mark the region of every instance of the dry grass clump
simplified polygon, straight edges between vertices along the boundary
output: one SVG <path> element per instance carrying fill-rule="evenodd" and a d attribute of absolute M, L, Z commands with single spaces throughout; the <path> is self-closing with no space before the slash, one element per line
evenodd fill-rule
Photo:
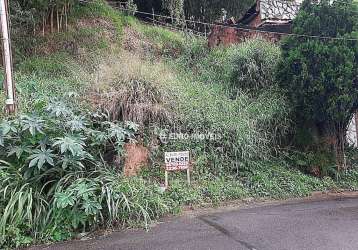
<path fill-rule="evenodd" d="M 94 105 L 101 110 L 106 112 L 112 120 L 131 121 L 135 122 L 141 125 L 158 124 L 167 124 L 173 122 L 173 106 L 172 102 L 173 98 L 166 90 L 165 86 L 172 85 L 175 80 L 175 75 L 166 68 L 159 62 L 154 64 L 143 60 L 133 54 L 124 52 L 119 58 L 113 58 L 110 63 L 101 67 L 101 74 L 96 77 L 97 85 L 97 89 L 93 91 L 91 99 L 94 101 Z"/>
<path fill-rule="evenodd" d="M 169 122 L 171 119 L 171 113 L 165 105 L 165 100 L 159 89 L 154 86 L 152 82 L 149 82 L 142 79 L 131 79 L 127 82 L 120 79 L 115 83 L 119 87 L 114 89 L 116 90 L 104 95 L 108 100 L 102 103 L 102 109 L 105 109 L 113 120 L 132 121 L 142 125 L 148 125 L 152 123 L 157 123 L 161 124 Z"/>

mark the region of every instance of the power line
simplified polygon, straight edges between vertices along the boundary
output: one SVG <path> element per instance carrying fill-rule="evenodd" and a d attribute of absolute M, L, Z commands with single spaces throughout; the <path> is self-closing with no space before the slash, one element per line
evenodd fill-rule
<path fill-rule="evenodd" d="M 158 17 L 180 21 L 187 23 L 206 25 L 210 27 L 221 27 L 230 28 L 243 31 L 270 34 L 274 34 L 282 36 L 291 36 L 307 38 L 319 39 L 326 40 L 334 40 L 353 41 L 358 41 L 358 39 L 353 38 L 333 37 L 328 36 L 310 35 L 291 33 L 278 32 L 272 31 L 268 31 L 257 29 L 240 27 L 221 24 L 217 24 L 198 21 L 183 19 L 151 13 L 139 11 L 133 11 L 136 14 L 143 14 L 155 17 Z M 120 7 L 113 7 L 113 8 L 124 11 L 132 11 L 128 9 Z"/>

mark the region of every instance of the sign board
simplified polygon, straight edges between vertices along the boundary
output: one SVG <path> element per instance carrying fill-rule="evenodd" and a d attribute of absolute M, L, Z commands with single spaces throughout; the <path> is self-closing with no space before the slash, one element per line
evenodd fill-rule
<path fill-rule="evenodd" d="M 168 188 L 169 181 L 168 180 L 168 173 L 169 171 L 173 171 L 186 170 L 187 174 L 187 180 L 190 185 L 190 156 L 189 151 L 184 151 L 182 152 L 165 152 L 165 187 Z"/>
<path fill-rule="evenodd" d="M 166 152 L 165 155 L 165 166 L 167 171 L 174 171 L 181 170 L 185 170 L 189 168 L 189 164 L 190 160 L 189 155 L 189 151 L 185 151 L 183 152 Z"/>

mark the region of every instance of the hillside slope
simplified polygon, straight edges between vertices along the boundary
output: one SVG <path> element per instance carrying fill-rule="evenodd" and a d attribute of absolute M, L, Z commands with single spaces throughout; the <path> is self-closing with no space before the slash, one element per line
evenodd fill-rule
<path fill-rule="evenodd" d="M 102 228 L 148 226 L 150 222 L 168 213 L 175 214 L 185 205 L 217 204 L 223 201 L 247 198 L 265 198 L 278 199 L 310 195 L 314 191 L 323 191 L 341 189 L 358 189 L 358 171 L 346 171 L 338 181 L 328 176 L 313 177 L 303 170 L 295 155 L 281 149 L 281 143 L 290 127 L 290 105 L 270 77 L 280 55 L 279 47 L 262 41 L 251 41 L 228 48 L 207 49 L 206 41 L 188 34 L 148 25 L 113 9 L 102 0 L 78 6 L 72 14 L 69 31 L 32 37 L 34 46 L 18 43 L 15 70 L 20 113 L 24 116 L 4 119 L 0 126 L 2 137 L 0 179 L 0 190 L 5 196 L 0 202 L 0 248 L 12 248 L 36 243 L 60 241 L 73 238 L 80 233 Z M 170 188 L 163 193 L 160 187 L 164 180 L 163 161 L 164 151 L 190 150 L 192 159 L 192 185 L 188 186 L 182 173 L 171 174 Z M 133 142 L 150 150 L 148 161 L 135 178 L 123 177 L 126 145 Z M 262 66 L 258 72 L 256 65 L 257 60 Z"/>

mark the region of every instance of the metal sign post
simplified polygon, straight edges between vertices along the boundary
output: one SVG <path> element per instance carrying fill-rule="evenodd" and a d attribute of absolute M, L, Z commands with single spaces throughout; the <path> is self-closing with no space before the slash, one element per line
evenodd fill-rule
<path fill-rule="evenodd" d="M 189 186 L 190 184 L 190 155 L 189 151 L 185 151 L 181 152 L 166 152 L 165 155 L 165 188 L 168 188 L 169 184 L 169 182 L 168 178 L 169 172 L 186 170 L 187 174 L 187 179 Z"/>

